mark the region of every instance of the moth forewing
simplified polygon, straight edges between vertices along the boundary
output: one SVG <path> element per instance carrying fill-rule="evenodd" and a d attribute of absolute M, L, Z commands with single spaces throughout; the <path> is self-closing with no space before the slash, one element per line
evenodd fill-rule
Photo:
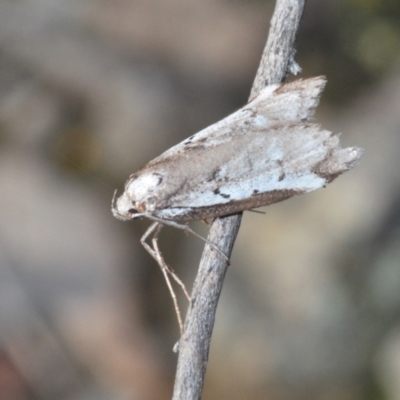
<path fill-rule="evenodd" d="M 152 172 L 165 176 L 165 187 L 160 188 L 159 206 L 152 213 L 160 218 L 187 221 L 222 216 L 281 201 L 294 195 L 310 192 L 325 186 L 340 174 L 352 167 L 359 156 L 359 150 L 354 148 L 340 149 L 337 135 L 325 130 L 321 130 L 317 124 L 289 124 L 284 126 L 278 125 L 265 135 L 259 136 L 252 132 L 231 143 L 226 143 L 221 150 L 217 146 L 192 158 L 182 159 L 180 163 L 181 169 L 172 169 L 163 163 L 153 167 Z M 197 172 L 190 169 L 193 163 L 204 166 Z M 169 180 L 181 182 L 180 187 L 169 184 Z M 229 158 L 224 157 L 232 151 L 237 156 Z M 219 163 L 215 164 L 219 153 L 221 153 Z M 277 141 L 275 134 L 280 135 Z"/>
<path fill-rule="evenodd" d="M 284 85 L 274 85 L 266 86 L 260 94 L 252 101 L 234 113 L 179 143 L 163 153 L 158 157 L 148 163 L 146 167 L 157 164 L 183 153 L 187 156 L 189 149 L 205 150 L 206 148 L 232 141 L 237 136 L 247 134 L 251 129 L 264 130 L 277 124 L 292 121 L 304 122 L 311 119 L 319 102 L 320 96 L 326 84 L 326 78 L 322 76 L 301 80 L 297 80 Z"/>

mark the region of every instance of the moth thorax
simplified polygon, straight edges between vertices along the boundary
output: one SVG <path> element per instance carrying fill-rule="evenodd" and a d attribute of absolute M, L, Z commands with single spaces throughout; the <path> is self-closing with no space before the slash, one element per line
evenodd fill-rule
<path fill-rule="evenodd" d="M 153 194 L 157 188 L 159 188 L 164 178 L 160 174 L 154 173 L 143 173 L 131 178 L 128 182 L 125 189 L 125 193 L 136 203 L 141 203 L 146 200 L 149 196 Z"/>

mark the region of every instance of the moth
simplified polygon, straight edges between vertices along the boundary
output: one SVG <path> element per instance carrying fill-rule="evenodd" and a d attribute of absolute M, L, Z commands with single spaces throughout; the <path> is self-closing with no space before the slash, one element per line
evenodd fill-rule
<path fill-rule="evenodd" d="M 255 99 L 229 116 L 197 133 L 171 148 L 130 176 L 120 197 L 112 202 L 112 212 L 115 217 L 122 220 L 129 220 L 142 217 L 155 221 L 140 240 L 150 254 L 166 268 L 158 249 L 156 237 L 163 224 L 175 226 L 192 232 L 185 222 L 213 218 L 232 214 L 282 201 L 292 196 L 310 192 L 324 187 L 342 173 L 351 169 L 357 164 L 363 152 L 357 147 L 340 148 L 339 135 L 324 129 L 311 121 L 326 83 L 325 77 L 315 77 L 309 79 L 297 80 L 287 84 L 266 86 Z M 154 234 L 152 249 L 146 242 L 150 234 Z"/>
<path fill-rule="evenodd" d="M 127 220 L 144 217 L 158 221 L 191 221 L 223 216 L 275 203 L 296 195 L 310 192 L 325 186 L 339 175 L 355 166 L 363 151 L 354 147 L 340 149 L 339 136 L 323 129 L 319 125 L 310 122 L 326 82 L 323 76 L 280 85 L 267 86 L 256 99 L 231 115 L 188 138 L 165 152 L 128 178 L 124 192 L 112 206 L 113 215 L 118 219 Z"/>

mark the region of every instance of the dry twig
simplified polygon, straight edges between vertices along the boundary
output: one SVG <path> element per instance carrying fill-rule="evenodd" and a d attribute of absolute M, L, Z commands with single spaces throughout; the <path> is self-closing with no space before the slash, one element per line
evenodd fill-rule
<path fill-rule="evenodd" d="M 182 336 L 179 345 L 179 356 L 173 396 L 173 400 L 185 400 L 200 399 L 203 385 L 216 310 L 224 278 L 228 265 L 228 261 L 211 247 L 206 244 L 202 257 L 194 286 Z M 297 74 L 301 68 L 294 62 L 295 46 L 295 39 L 306 0 L 277 0 L 267 41 L 253 85 L 250 96 L 250 101 L 258 95 L 265 85 L 279 83 L 290 73 Z M 229 257 L 240 226 L 242 214 L 235 215 L 216 219 L 209 232 L 208 241 L 214 243 Z"/>

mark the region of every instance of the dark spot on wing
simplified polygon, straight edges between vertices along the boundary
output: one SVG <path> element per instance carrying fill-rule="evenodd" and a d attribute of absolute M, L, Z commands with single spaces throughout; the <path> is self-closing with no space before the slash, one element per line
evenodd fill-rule
<path fill-rule="evenodd" d="M 282 181 L 285 177 L 286 176 L 285 172 L 282 172 L 279 177 L 278 181 Z"/>
<path fill-rule="evenodd" d="M 185 145 L 189 145 L 193 143 L 193 139 L 194 140 L 196 135 L 192 135 L 192 136 L 186 139 L 183 143 Z M 206 139 L 208 138 L 203 138 L 198 140 L 197 140 L 195 144 L 195 148 L 199 147 L 203 147 L 204 146 L 199 146 L 197 145 L 203 143 L 208 140 Z"/>
<path fill-rule="evenodd" d="M 260 193 L 258 192 L 260 191 L 256 189 L 254 190 L 253 191 L 253 195 Z"/>
<path fill-rule="evenodd" d="M 190 144 L 193 140 L 195 135 L 193 135 L 191 136 L 184 141 L 184 145 L 186 145 Z"/>
<path fill-rule="evenodd" d="M 249 197 L 240 201 L 234 200 L 227 201 L 226 203 L 221 203 L 211 206 L 189 208 L 186 213 L 181 216 L 180 221 L 188 221 L 205 219 L 234 214 L 238 212 L 255 208 L 275 203 L 286 199 L 292 196 L 304 193 L 302 190 L 277 190 L 273 191 L 260 193 L 255 197 Z"/>
<path fill-rule="evenodd" d="M 218 188 L 214 190 L 213 193 L 219 195 L 224 198 L 230 198 L 230 195 L 228 194 L 221 193 L 219 189 Z"/>

